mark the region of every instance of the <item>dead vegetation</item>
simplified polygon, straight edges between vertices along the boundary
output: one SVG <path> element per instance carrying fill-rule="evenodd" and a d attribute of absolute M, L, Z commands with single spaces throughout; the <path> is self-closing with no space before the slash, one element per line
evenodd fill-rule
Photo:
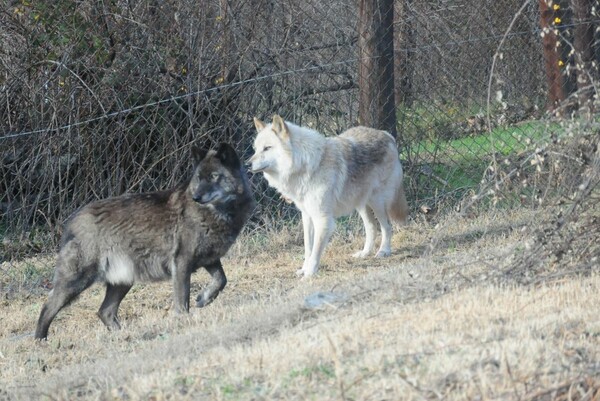
<path fill-rule="evenodd" d="M 535 283 L 574 274 L 587 274 L 600 266 L 600 167 L 599 130 L 590 134 L 579 137 L 562 146 L 556 143 L 543 152 L 553 170 L 553 177 L 557 177 L 562 196 L 558 202 L 562 205 L 557 211 L 555 217 L 540 225 L 527 245 L 527 251 L 517 256 L 514 262 L 505 270 L 504 275 L 523 283 Z"/>
<path fill-rule="evenodd" d="M 570 275 L 587 274 L 598 269 L 600 262 L 600 131 L 596 123 L 573 129 L 572 122 L 563 122 L 563 128 L 569 135 L 554 135 L 544 144 L 506 159 L 501 163 L 497 161 L 490 166 L 490 174 L 485 179 L 479 194 L 464 202 L 467 215 L 472 206 L 491 199 L 494 204 L 511 203 L 531 204 L 534 208 L 543 208 L 548 213 L 545 218 L 528 227 L 530 235 L 524 243 L 524 250 L 511 256 L 512 261 L 495 276 L 498 280 L 530 285 L 558 279 Z"/>
<path fill-rule="evenodd" d="M 3 325 L 0 329 L 0 399 L 289 399 L 432 399 L 592 399 L 599 396 L 600 353 L 599 338 L 600 277 L 596 272 L 584 277 L 573 275 L 531 286 L 493 282 L 493 272 L 510 267 L 510 258 L 528 238 L 528 227 L 548 216 L 544 211 L 521 210 L 484 212 L 475 217 L 445 216 L 434 225 L 412 224 L 396 234 L 392 258 L 355 260 L 349 256 L 361 241 L 338 234 L 327 251 L 321 276 L 301 282 L 293 275 L 302 258 L 302 248 L 293 235 L 278 238 L 268 247 L 256 239 L 240 242 L 224 263 L 230 279 L 226 291 L 208 308 L 196 310 L 188 316 L 172 316 L 169 283 L 135 287 L 122 304 L 123 331 L 109 333 L 94 315 L 102 298 L 102 289 L 96 286 L 58 316 L 47 343 L 35 343 L 31 335 L 44 296 L 30 292 L 1 303 Z M 305 299 L 316 292 L 342 294 L 341 302 L 324 303 L 320 309 L 306 308 Z M 197 292 L 209 276 L 195 275 L 193 292 Z"/>
<path fill-rule="evenodd" d="M 174 316 L 171 311 L 171 287 L 169 283 L 135 286 L 121 306 L 122 331 L 108 333 L 95 315 L 104 290 L 96 285 L 57 317 L 47 342 L 36 343 L 31 335 L 47 290 L 43 279 L 49 274 L 48 257 L 2 264 L 3 271 L 15 273 L 3 282 L 4 293 L 0 305 L 0 400 L 56 399 L 145 400 L 182 399 L 381 400 L 385 399 L 448 400 L 498 399 L 509 400 L 598 400 L 600 396 L 600 278 L 598 271 L 598 165 L 597 135 L 588 135 L 561 145 L 554 144 L 524 156 L 488 179 L 493 186 L 502 180 L 495 207 L 483 207 L 476 201 L 467 209 L 416 220 L 395 233 L 391 258 L 355 260 L 349 256 L 362 245 L 362 237 L 351 220 L 342 222 L 324 257 L 321 275 L 301 282 L 293 274 L 303 260 L 300 228 L 292 225 L 276 233 L 252 232 L 236 243 L 223 264 L 230 280 L 225 292 L 207 308 L 194 310 L 189 316 Z M 201 271 L 193 276 L 193 295 L 209 280 Z M 530 194 L 538 205 L 505 206 L 520 204 L 522 190 Z M 544 158 L 542 166 L 529 162 L 537 156 Z M 547 188 L 542 197 L 536 190 Z"/>

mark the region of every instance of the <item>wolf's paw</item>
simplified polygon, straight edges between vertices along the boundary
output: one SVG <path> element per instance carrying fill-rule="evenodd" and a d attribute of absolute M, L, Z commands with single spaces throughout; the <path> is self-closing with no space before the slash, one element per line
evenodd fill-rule
<path fill-rule="evenodd" d="M 316 270 L 308 270 L 308 271 L 303 268 L 296 271 L 296 275 L 303 280 L 305 280 L 315 276 L 316 274 Z"/>
<path fill-rule="evenodd" d="M 368 256 L 369 255 L 369 251 L 365 251 L 363 250 L 358 252 L 357 252 L 352 255 L 355 258 L 364 258 Z"/>
<path fill-rule="evenodd" d="M 120 330 L 121 328 L 120 322 L 119 322 L 118 318 L 114 315 L 103 313 L 99 311 L 97 314 L 100 319 L 104 323 L 108 330 L 113 331 Z"/>
<path fill-rule="evenodd" d="M 196 307 L 200 308 L 203 307 L 207 306 L 209 304 L 213 301 L 215 297 L 209 298 L 204 297 L 202 293 L 200 296 L 199 294 L 196 300 Z"/>
<path fill-rule="evenodd" d="M 301 280 L 308 280 L 316 276 L 316 272 L 312 272 L 306 273 L 308 272 L 303 272 L 303 277 L 302 275 Z"/>
<path fill-rule="evenodd" d="M 389 257 L 391 255 L 391 251 L 389 250 L 379 250 L 375 256 L 377 258 Z"/>

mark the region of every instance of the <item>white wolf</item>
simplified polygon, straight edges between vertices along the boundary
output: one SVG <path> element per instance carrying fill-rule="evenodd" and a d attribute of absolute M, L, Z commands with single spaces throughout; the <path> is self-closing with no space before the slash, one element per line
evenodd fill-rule
<path fill-rule="evenodd" d="M 391 255 L 390 242 L 392 234 L 391 220 L 404 223 L 408 214 L 408 207 L 402 183 L 403 175 L 395 140 L 388 132 L 365 127 L 351 128 L 338 136 L 327 138 L 313 130 L 286 122 L 277 114 L 269 125 L 255 118 L 254 122 L 258 133 L 254 143 L 254 154 L 249 160 L 251 172 L 263 172 L 270 186 L 274 187 L 286 198 L 292 200 L 301 211 L 304 231 L 305 258 L 302 268 L 297 273 L 306 277 L 314 275 L 318 270 L 322 253 L 335 227 L 335 217 L 349 214 L 356 209 L 365 224 L 366 240 L 363 250 L 353 255 L 363 258 L 372 252 L 377 231 L 375 216 L 380 223 L 382 234 L 381 244 L 376 256 L 382 257 Z"/>

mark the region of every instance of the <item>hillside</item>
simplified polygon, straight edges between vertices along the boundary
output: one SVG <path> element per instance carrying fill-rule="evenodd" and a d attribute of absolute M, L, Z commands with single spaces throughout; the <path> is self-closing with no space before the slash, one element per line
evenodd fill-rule
<path fill-rule="evenodd" d="M 568 275 L 522 286 L 503 273 L 531 236 L 530 227 L 545 217 L 549 210 L 520 210 L 487 212 L 467 218 L 451 214 L 433 226 L 419 221 L 395 232 L 393 257 L 358 261 L 348 256 L 361 245 L 361 237 L 340 229 L 326 252 L 323 269 L 317 278 L 300 281 L 293 275 L 302 258 L 301 235 L 293 230 L 267 240 L 249 236 L 240 239 L 223 263 L 230 282 L 224 293 L 206 309 L 196 309 L 188 316 L 175 316 L 170 313 L 170 283 L 136 286 L 125 299 L 120 310 L 124 330 L 109 333 L 95 315 L 104 292 L 96 285 L 55 319 L 48 342 L 36 343 L 31 336 L 46 290 L 17 293 L 0 304 L 0 399 L 140 399 L 151 400 L 174 399 L 390 400 L 407 399 L 592 399 L 600 394 L 600 277 L 595 269 L 590 276 Z M 193 275 L 193 295 L 209 280 L 206 272 Z M 316 306 L 308 302 L 318 299 L 329 301 Z"/>

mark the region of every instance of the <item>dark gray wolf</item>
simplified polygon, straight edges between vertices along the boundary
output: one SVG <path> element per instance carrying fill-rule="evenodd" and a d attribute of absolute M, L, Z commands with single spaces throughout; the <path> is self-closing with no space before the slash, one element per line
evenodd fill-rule
<path fill-rule="evenodd" d="M 403 173 L 395 140 L 388 132 L 365 127 L 354 127 L 335 137 L 325 137 L 316 131 L 287 122 L 276 115 L 269 125 L 257 119 L 254 120 L 258 133 L 253 145 L 255 153 L 249 160 L 252 172 L 262 172 L 271 186 L 276 188 L 286 199 L 292 200 L 301 211 L 304 230 L 305 258 L 303 266 L 297 273 L 304 277 L 317 273 L 322 253 L 335 227 L 335 217 L 346 215 L 357 209 L 365 225 L 366 239 L 363 250 L 356 253 L 354 257 L 365 257 L 372 252 L 377 231 L 375 218 L 379 221 L 382 233 L 381 245 L 376 255 L 381 258 L 391 254 L 390 243 L 392 232 L 391 221 L 404 222 L 409 211 L 403 187 Z"/>
<path fill-rule="evenodd" d="M 225 143 L 215 150 L 192 148 L 193 174 L 190 180 L 170 190 L 148 193 L 126 195 L 90 203 L 70 217 L 63 234 L 54 277 L 54 287 L 41 311 L 34 338 L 42 339 L 47 337 L 50 324 L 58 312 L 97 280 L 106 284 L 105 297 L 97 315 L 109 329 L 119 329 L 118 310 L 120 303 L 135 282 L 164 280 L 172 277 L 174 290 L 174 309 L 178 312 L 189 312 L 190 283 L 191 273 L 203 266 L 210 274 L 213 280 L 197 298 L 196 305 L 201 308 L 214 300 L 227 283 L 220 259 L 234 242 L 255 206 L 245 172 L 234 149 Z"/>

